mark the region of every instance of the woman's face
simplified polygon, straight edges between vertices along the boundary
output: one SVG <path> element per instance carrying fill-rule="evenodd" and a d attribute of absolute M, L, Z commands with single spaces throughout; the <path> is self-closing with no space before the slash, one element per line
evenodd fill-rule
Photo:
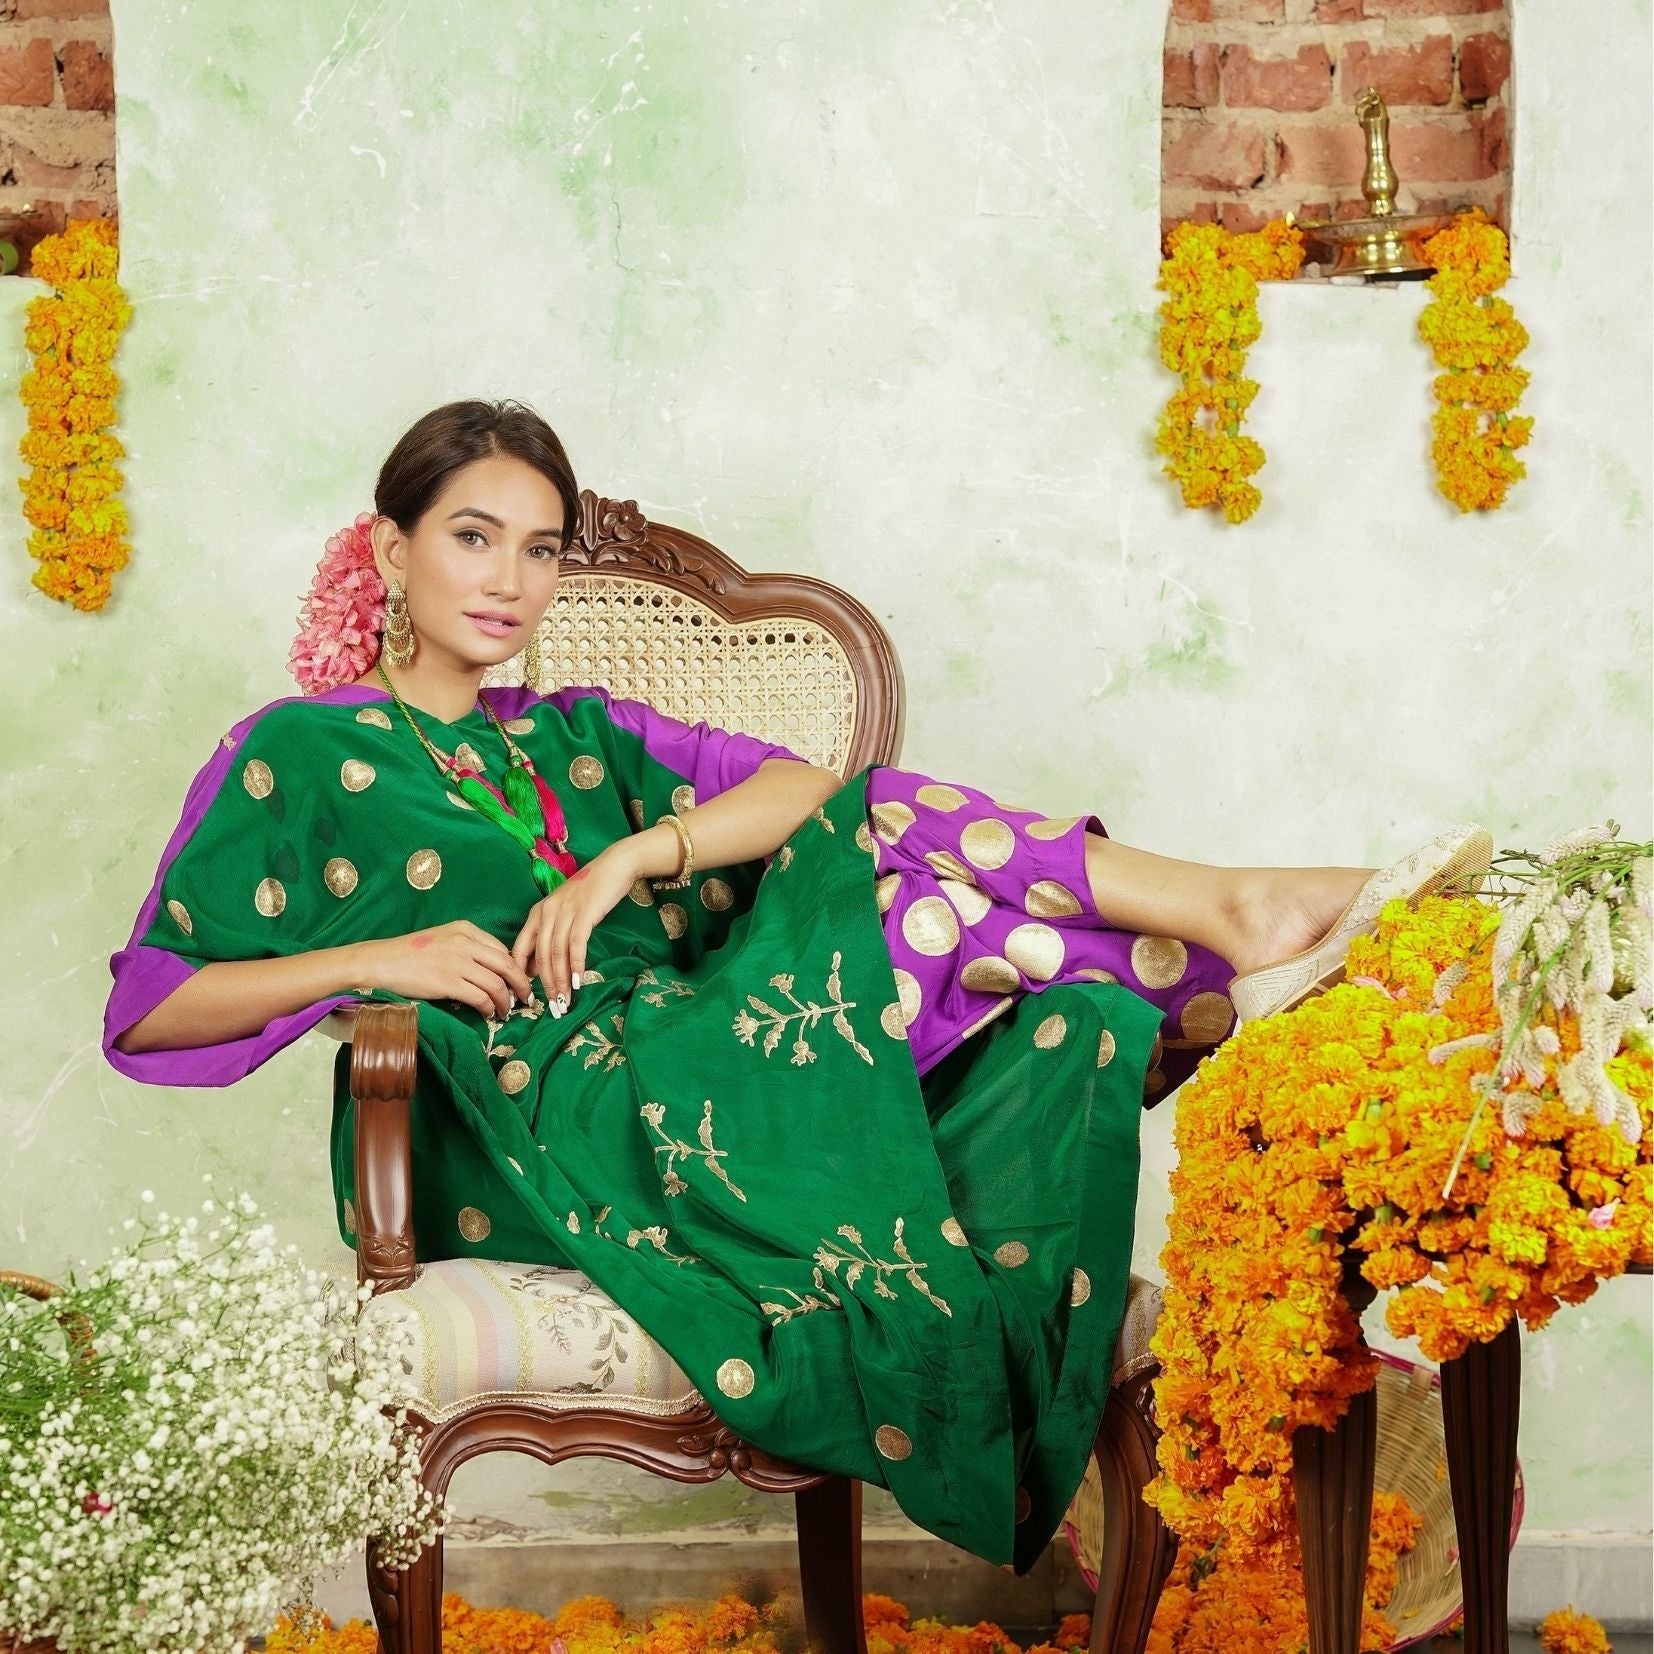
<path fill-rule="evenodd" d="M 520 652 L 549 605 L 558 581 L 560 552 L 569 530 L 560 493 L 538 470 L 514 456 L 492 455 L 458 469 L 408 535 L 389 518 L 377 518 L 372 531 L 376 560 L 383 579 L 400 581 L 405 591 L 419 659 L 422 655 L 466 668 L 497 665 Z"/>

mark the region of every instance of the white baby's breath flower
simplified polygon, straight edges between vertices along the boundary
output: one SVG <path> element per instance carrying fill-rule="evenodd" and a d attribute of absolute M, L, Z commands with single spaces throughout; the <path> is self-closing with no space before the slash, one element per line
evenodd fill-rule
<path fill-rule="evenodd" d="M 319 1569 L 345 1559 L 371 1534 L 383 1537 L 387 1562 L 409 1561 L 438 1525 L 438 1512 L 420 1485 L 411 1442 L 391 1410 L 404 1394 L 400 1357 L 381 1339 L 353 1340 L 356 1295 L 329 1291 L 257 1219 L 256 1205 L 244 1195 L 203 1206 L 210 1223 L 145 1216 L 135 1241 L 46 1308 L 0 1291 L 0 1462 L 6 1466 L 6 1498 L 0 1501 L 0 1626 L 89 1654 L 177 1654 L 236 1649 L 248 1634 L 261 1632 Z M 58 1329 L 60 1313 L 83 1316 L 93 1350 L 73 1366 Z"/>

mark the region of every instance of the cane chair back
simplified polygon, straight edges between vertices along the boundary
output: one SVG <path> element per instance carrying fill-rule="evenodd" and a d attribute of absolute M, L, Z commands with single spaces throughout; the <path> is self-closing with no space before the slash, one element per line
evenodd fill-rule
<path fill-rule="evenodd" d="M 845 593 L 810 576 L 749 574 L 716 547 L 686 531 L 648 522 L 634 502 L 605 499 L 588 490 L 581 494 L 578 524 L 563 554 L 558 594 L 538 633 L 542 666 L 534 687 L 546 692 L 562 685 L 597 686 L 690 723 L 701 721 L 781 744 L 800 756 L 847 777 L 870 763 L 893 762 L 899 748 L 902 699 L 900 674 L 894 650 L 872 614 Z M 490 673 L 487 682 L 513 685 L 527 680 L 521 653 Z"/>

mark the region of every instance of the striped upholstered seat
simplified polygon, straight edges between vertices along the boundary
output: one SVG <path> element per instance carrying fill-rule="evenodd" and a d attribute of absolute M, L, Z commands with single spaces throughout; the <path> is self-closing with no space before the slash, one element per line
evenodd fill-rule
<path fill-rule="evenodd" d="M 395 1320 L 409 1333 L 415 1409 L 434 1422 L 449 1420 L 473 1406 L 508 1397 L 559 1407 L 603 1408 L 633 1414 L 664 1415 L 692 1408 L 701 1398 L 665 1349 L 582 1273 L 553 1267 L 466 1259 L 427 1264 L 412 1286 L 370 1300 L 363 1318 Z M 1159 1309 L 1159 1288 L 1133 1275 L 1114 1365 L 1114 1383 L 1132 1375 L 1151 1359 L 1147 1347 Z"/>

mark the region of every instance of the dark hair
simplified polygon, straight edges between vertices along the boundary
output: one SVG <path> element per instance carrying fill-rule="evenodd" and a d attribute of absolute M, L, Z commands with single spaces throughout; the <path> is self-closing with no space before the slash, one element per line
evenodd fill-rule
<path fill-rule="evenodd" d="M 571 543 L 579 529 L 578 485 L 562 443 L 550 426 L 529 406 L 509 399 L 497 402 L 471 399 L 448 403 L 424 415 L 403 433 L 382 465 L 375 485 L 375 509 L 410 534 L 456 470 L 479 459 L 502 453 L 520 459 L 547 477 L 559 494 L 565 510 L 565 543 Z"/>

